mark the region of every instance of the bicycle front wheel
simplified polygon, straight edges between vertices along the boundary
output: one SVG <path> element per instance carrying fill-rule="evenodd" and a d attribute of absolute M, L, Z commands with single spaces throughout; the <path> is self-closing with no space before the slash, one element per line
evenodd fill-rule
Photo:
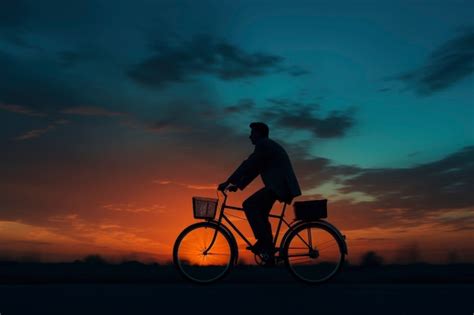
<path fill-rule="evenodd" d="M 235 260 L 237 250 L 234 246 L 227 232 L 215 224 L 208 222 L 204 222 L 194 224 L 185 229 L 178 237 L 174 245 L 173 252 L 173 259 L 175 265 L 183 276 L 189 280 L 198 283 L 210 283 L 218 280 L 224 277 L 231 269 Z"/>
<path fill-rule="evenodd" d="M 289 235 L 284 247 L 285 262 L 291 273 L 298 279 L 308 283 L 315 284 L 322 283 L 328 280 L 336 274 L 340 269 L 344 261 L 345 255 L 343 247 L 343 241 L 333 230 L 322 224 L 317 222 L 309 222 L 296 227 Z"/>

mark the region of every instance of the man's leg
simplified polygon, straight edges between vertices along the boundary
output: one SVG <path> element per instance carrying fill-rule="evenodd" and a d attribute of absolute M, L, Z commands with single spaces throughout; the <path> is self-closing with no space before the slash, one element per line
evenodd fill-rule
<path fill-rule="evenodd" d="M 271 226 L 268 216 L 276 199 L 274 192 L 267 188 L 262 188 L 244 201 L 243 206 L 246 216 L 253 231 L 255 237 L 263 246 L 268 248 L 272 246 L 272 240 L 273 238 Z"/>

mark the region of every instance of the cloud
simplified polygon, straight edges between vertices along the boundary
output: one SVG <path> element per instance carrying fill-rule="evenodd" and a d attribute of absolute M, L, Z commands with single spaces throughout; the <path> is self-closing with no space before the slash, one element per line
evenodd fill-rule
<path fill-rule="evenodd" d="M 426 224 L 437 230 L 454 231 L 466 231 L 474 228 L 474 163 L 474 146 L 466 147 L 439 160 L 406 168 L 383 168 L 373 169 L 347 165 L 338 165 L 329 159 L 321 157 L 311 157 L 303 147 L 285 145 L 292 158 L 293 165 L 301 187 L 305 190 L 304 197 L 316 199 L 327 198 L 330 202 L 330 213 L 348 229 L 374 227 L 416 227 L 422 224 Z"/>
<path fill-rule="evenodd" d="M 0 110 L 3 110 L 15 113 L 31 116 L 36 116 L 41 117 L 46 116 L 46 114 L 39 112 L 25 106 L 10 104 L 8 104 L 0 103 Z"/>
<path fill-rule="evenodd" d="M 33 139 L 39 137 L 55 128 L 55 124 L 51 124 L 44 128 L 34 129 L 26 132 L 14 138 L 14 140 L 20 141 Z"/>
<path fill-rule="evenodd" d="M 158 213 L 164 213 L 165 206 L 161 204 L 154 204 L 146 206 L 137 206 L 136 204 L 132 203 L 123 203 L 119 204 L 107 204 L 102 206 L 102 208 L 113 211 L 121 212 L 140 213 L 149 213 L 153 212 Z"/>
<path fill-rule="evenodd" d="M 178 132 L 182 132 L 186 131 L 190 129 L 190 127 L 180 123 L 178 120 L 171 117 L 162 118 L 151 122 L 139 119 L 132 117 L 128 117 L 120 121 L 120 125 L 124 126 L 129 128 L 142 130 L 153 133 Z"/>
<path fill-rule="evenodd" d="M 372 196 L 374 200 L 350 205 L 346 203 L 347 207 L 370 218 L 372 222 L 383 225 L 391 224 L 395 225 L 412 224 L 418 224 L 427 220 L 441 224 L 455 225 L 458 229 L 472 228 L 474 224 L 472 216 L 465 217 L 465 213 L 474 210 L 474 163 L 474 146 L 469 146 L 440 160 L 415 166 L 411 168 L 405 168 L 355 169 L 354 175 L 341 181 L 341 185 L 338 189 L 338 193 L 345 194 L 359 192 Z"/>
<path fill-rule="evenodd" d="M 410 215 L 414 214 L 418 211 L 429 210 L 452 209 L 470 207 L 474 207 L 474 171 L 474 146 L 471 146 L 437 161 L 420 165 L 410 168 L 363 169 L 358 176 L 344 181 L 344 187 L 339 190 L 344 193 L 357 191 L 369 194 L 376 198 L 377 207 L 386 209 L 395 208 L 401 208 L 410 209 Z"/>
<path fill-rule="evenodd" d="M 105 253 L 118 250 L 140 250 L 152 253 L 158 254 L 170 249 L 168 245 L 163 244 L 153 239 L 143 236 L 143 229 L 131 227 L 126 224 L 118 224 L 113 222 L 96 220 L 97 221 L 90 221 L 75 213 L 68 214 L 58 215 L 48 217 L 49 227 L 48 225 L 47 230 L 55 233 L 71 240 L 69 243 L 81 244 L 98 249 Z"/>
<path fill-rule="evenodd" d="M 268 101 L 276 106 L 264 110 L 261 114 L 262 119 L 272 121 L 279 126 L 291 129 L 306 130 L 310 131 L 316 136 L 320 138 L 336 138 L 345 136 L 349 129 L 353 127 L 355 123 L 354 114 L 354 107 L 343 111 L 331 111 L 328 115 L 324 117 L 315 112 L 319 107 L 319 104 L 303 104 L 281 99 L 268 99 Z"/>
<path fill-rule="evenodd" d="M 107 109 L 99 107 L 89 106 L 76 106 L 78 107 L 74 107 L 66 108 L 60 111 L 61 113 L 66 114 L 72 115 L 91 116 L 105 116 L 109 117 L 116 116 L 125 116 L 126 114 L 122 112 L 119 112 L 111 111 Z"/>
<path fill-rule="evenodd" d="M 40 137 L 46 133 L 47 133 L 55 129 L 56 129 L 57 126 L 69 124 L 69 121 L 64 119 L 59 119 L 54 121 L 48 125 L 44 128 L 40 128 L 31 130 L 24 133 L 14 138 L 14 140 L 19 141 L 29 140 Z"/>
<path fill-rule="evenodd" d="M 249 53 L 236 46 L 225 41 L 217 40 L 205 35 L 201 35 L 179 45 L 172 46 L 166 43 L 154 46 L 154 55 L 135 65 L 127 71 L 127 75 L 133 80 L 147 87 L 162 87 L 167 84 L 172 83 L 188 82 L 194 80 L 197 75 L 210 75 L 226 81 L 259 76 L 274 72 L 284 72 L 294 76 L 305 74 L 302 68 L 282 66 L 283 58 L 279 56 L 259 52 Z"/>
<path fill-rule="evenodd" d="M 152 182 L 161 185 L 171 185 L 169 184 L 185 187 L 189 189 L 198 190 L 216 190 L 217 188 L 217 184 L 189 184 L 183 183 L 167 180 L 155 180 Z"/>
<path fill-rule="evenodd" d="M 321 157 L 312 157 L 308 156 L 304 153 L 293 150 L 291 150 L 294 158 L 292 159 L 296 174 L 298 175 L 298 180 L 303 189 L 309 189 L 320 186 L 327 182 L 335 180 L 339 177 L 351 176 L 360 173 L 361 170 L 357 166 L 341 165 L 334 164 L 330 159 Z"/>
<path fill-rule="evenodd" d="M 407 87 L 413 90 L 420 96 L 427 96 L 450 87 L 472 74 L 474 70 L 474 30 L 468 30 L 457 37 L 446 42 L 433 51 L 423 65 L 417 69 L 403 73 L 394 78 L 389 78 L 400 80 L 406 83 Z"/>

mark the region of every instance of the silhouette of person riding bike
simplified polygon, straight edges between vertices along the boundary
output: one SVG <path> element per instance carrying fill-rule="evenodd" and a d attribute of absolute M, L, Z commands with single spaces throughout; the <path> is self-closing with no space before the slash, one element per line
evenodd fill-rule
<path fill-rule="evenodd" d="M 249 139 L 255 146 L 255 150 L 232 174 L 227 180 L 219 185 L 218 189 L 224 197 L 217 220 L 215 218 L 219 200 L 211 198 L 193 197 L 194 218 L 206 220 L 192 225 L 181 232 L 173 247 L 173 260 L 180 273 L 189 280 L 200 283 L 209 283 L 223 278 L 238 261 L 238 247 L 236 239 L 231 230 L 235 231 L 245 242 L 248 250 L 252 251 L 258 264 L 267 267 L 271 267 L 283 261 L 295 277 L 309 283 L 321 283 L 330 279 L 340 270 L 347 254 L 345 238 L 333 225 L 322 219 L 327 217 L 326 200 L 299 201 L 294 203 L 295 219 L 291 224 L 284 217 L 287 205 L 291 203 L 294 197 L 302 195 L 289 158 L 284 148 L 268 137 L 269 129 L 266 124 L 259 122 L 250 123 L 251 133 Z M 265 186 L 245 200 L 242 208 L 227 205 L 227 192 L 245 189 L 259 174 Z M 225 213 L 225 209 L 244 211 L 257 242 L 253 245 L 231 221 Z M 283 202 L 281 215 L 269 214 L 276 200 Z M 279 219 L 274 238 L 269 218 Z M 277 247 L 277 242 L 283 223 L 288 228 Z"/>

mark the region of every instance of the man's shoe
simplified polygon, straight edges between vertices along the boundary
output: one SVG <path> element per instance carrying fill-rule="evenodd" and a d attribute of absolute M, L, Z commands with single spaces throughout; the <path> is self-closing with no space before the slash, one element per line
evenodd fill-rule
<path fill-rule="evenodd" d="M 262 262 L 262 266 L 267 268 L 274 267 L 275 265 L 275 257 L 273 254 L 263 253 L 261 254 Z"/>

